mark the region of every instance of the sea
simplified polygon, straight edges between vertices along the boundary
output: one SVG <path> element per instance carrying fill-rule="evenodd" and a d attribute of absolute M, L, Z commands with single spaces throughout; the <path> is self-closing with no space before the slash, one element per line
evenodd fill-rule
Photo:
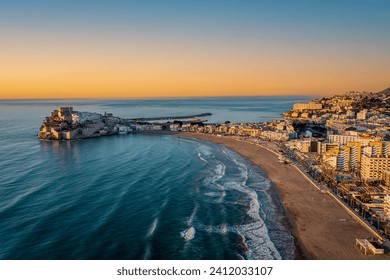
<path fill-rule="evenodd" d="M 236 153 L 220 145 L 198 140 L 164 135 L 148 135 L 137 133 L 71 141 L 41 141 L 37 139 L 37 133 L 43 119 L 58 106 L 73 106 L 74 110 L 103 113 L 108 112 L 120 117 L 129 118 L 195 114 L 211 112 L 213 116 L 207 116 L 208 122 L 256 122 L 276 119 L 295 102 L 306 101 L 311 97 L 293 96 L 277 97 L 246 97 L 224 98 L 106 100 L 0 100 L 0 259 L 45 260 L 69 260 L 92 259 L 113 260 L 163 259 L 167 260 L 280 259 L 294 259 L 294 239 L 286 227 L 284 212 L 273 186 L 261 169 Z"/>

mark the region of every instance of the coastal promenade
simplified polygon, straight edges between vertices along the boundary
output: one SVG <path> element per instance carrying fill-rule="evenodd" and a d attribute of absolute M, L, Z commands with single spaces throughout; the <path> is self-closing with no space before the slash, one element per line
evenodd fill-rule
<path fill-rule="evenodd" d="M 279 162 L 278 157 L 273 151 L 249 142 L 239 141 L 230 137 L 218 137 L 213 135 L 193 133 L 180 133 L 175 136 L 194 138 L 221 144 L 235 151 L 261 168 L 274 185 L 286 213 L 286 226 L 295 238 L 296 242 L 296 259 L 327 259 L 332 260 L 343 259 L 347 260 L 372 259 L 390 259 L 389 255 L 363 255 L 355 245 L 356 239 L 373 237 L 372 233 L 352 217 L 344 208 L 325 192 L 320 191 L 292 165 Z"/>

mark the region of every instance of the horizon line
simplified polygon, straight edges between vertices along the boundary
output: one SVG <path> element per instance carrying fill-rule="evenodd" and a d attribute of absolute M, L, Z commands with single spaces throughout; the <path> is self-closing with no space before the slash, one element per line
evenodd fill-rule
<path fill-rule="evenodd" d="M 274 95 L 272 94 L 260 95 L 228 95 L 214 95 L 208 96 L 204 95 L 198 96 L 194 95 L 188 96 L 157 96 L 143 97 L 139 96 L 133 97 L 128 96 L 124 97 L 120 97 L 116 96 L 112 97 L 18 97 L 6 98 L 0 97 L 0 100 L 16 100 L 14 101 L 21 100 L 140 100 L 163 99 L 211 99 L 234 98 L 245 98 L 268 97 L 286 97 L 290 96 L 303 97 L 319 97 L 328 95 L 324 95 L 316 93 L 293 93 L 289 94 Z"/>
<path fill-rule="evenodd" d="M 297 94 L 292 94 L 290 95 L 258 95 L 224 96 L 200 96 L 178 97 L 125 97 L 99 98 L 87 97 L 73 98 L 71 97 L 67 98 L 63 97 L 57 98 L 45 98 L 41 97 L 37 98 L 0 98 L 0 101 L 9 101 L 38 100 L 81 100 L 79 101 L 86 100 L 144 100 L 164 100 L 187 99 L 221 99 L 230 98 L 234 99 L 243 98 L 259 98 L 263 97 L 268 98 L 298 97 L 302 97 L 315 98 L 322 97 L 321 95 Z"/>

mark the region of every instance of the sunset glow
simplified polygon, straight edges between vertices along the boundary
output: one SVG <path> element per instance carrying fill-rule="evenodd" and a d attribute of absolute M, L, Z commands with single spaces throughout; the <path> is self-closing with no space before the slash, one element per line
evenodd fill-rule
<path fill-rule="evenodd" d="M 4 1 L 0 5 L 0 93 L 0 98 L 105 98 L 215 96 L 259 95 L 318 94 L 328 95 L 351 90 L 378 91 L 390 85 L 390 45 L 388 13 L 390 4 L 386 1 Z"/>

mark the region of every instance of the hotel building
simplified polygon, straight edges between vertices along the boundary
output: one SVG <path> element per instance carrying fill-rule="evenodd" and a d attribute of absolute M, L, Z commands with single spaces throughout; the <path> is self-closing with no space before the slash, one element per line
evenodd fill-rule
<path fill-rule="evenodd" d="M 361 165 L 361 176 L 363 179 L 370 180 L 382 180 L 383 178 L 383 174 L 385 170 L 390 169 L 390 156 L 376 155 L 366 155 L 366 154 L 362 156 Z"/>
<path fill-rule="evenodd" d="M 310 110 L 321 110 L 322 108 L 322 104 L 314 102 L 310 102 L 306 103 L 295 103 L 293 106 L 293 110 L 297 111 Z"/>

